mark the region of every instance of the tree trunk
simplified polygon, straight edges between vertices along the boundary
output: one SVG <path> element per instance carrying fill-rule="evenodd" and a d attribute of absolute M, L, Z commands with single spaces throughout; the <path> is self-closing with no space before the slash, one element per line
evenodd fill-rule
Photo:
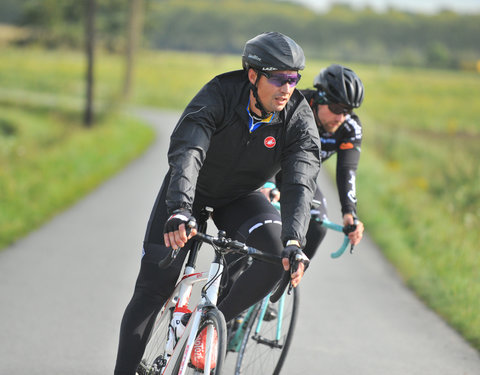
<path fill-rule="evenodd" d="M 143 0 L 129 0 L 129 15 L 127 29 L 126 59 L 125 75 L 124 79 L 123 94 L 124 99 L 128 99 L 131 95 L 134 69 L 134 62 L 135 52 L 137 51 L 141 37 L 143 28 Z"/>
<path fill-rule="evenodd" d="M 95 38 L 95 22 L 96 0 L 86 0 L 86 22 L 85 26 L 86 46 L 87 67 L 86 76 L 86 101 L 84 115 L 84 124 L 88 127 L 92 126 L 93 122 L 93 100 L 94 78 L 94 60 Z"/>

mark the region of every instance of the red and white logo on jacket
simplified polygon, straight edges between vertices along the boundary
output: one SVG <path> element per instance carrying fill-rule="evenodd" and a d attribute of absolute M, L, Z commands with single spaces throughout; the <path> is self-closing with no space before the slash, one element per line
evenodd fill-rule
<path fill-rule="evenodd" d="M 272 136 L 267 136 L 264 141 L 264 145 L 268 148 L 273 148 L 276 144 L 276 139 Z"/>

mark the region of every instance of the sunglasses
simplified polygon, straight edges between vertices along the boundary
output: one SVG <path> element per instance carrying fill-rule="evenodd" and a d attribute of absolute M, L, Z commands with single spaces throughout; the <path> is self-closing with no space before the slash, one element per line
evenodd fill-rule
<path fill-rule="evenodd" d="M 318 96 L 315 101 L 315 103 L 323 105 L 327 105 L 329 110 L 333 113 L 338 115 L 341 114 L 345 115 L 353 113 L 352 112 L 352 108 L 349 107 L 339 103 L 333 103 L 327 96 L 325 92 L 320 90 L 319 92 L 318 90 Z"/>
<path fill-rule="evenodd" d="M 341 114 L 346 115 L 351 113 L 352 111 L 352 109 L 341 104 L 335 103 L 328 103 L 328 109 L 333 113 L 338 115 Z"/>
<path fill-rule="evenodd" d="M 267 78 L 268 82 L 272 84 L 277 87 L 280 87 L 288 83 L 291 87 L 295 87 L 299 81 L 301 77 L 302 76 L 298 73 L 292 74 L 281 73 L 259 72 Z"/>

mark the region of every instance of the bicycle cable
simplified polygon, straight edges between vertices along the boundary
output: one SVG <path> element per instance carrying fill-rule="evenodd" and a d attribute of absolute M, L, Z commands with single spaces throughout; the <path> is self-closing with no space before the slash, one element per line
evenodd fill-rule
<path fill-rule="evenodd" d="M 220 268 L 217 268 L 217 269 L 216 273 L 208 283 L 206 283 L 202 289 L 202 293 L 206 293 L 206 291 L 220 276 L 221 278 L 222 273 L 220 272 Z M 212 240 L 211 242 L 208 242 L 211 244 L 215 251 L 215 253 L 219 252 L 221 257 L 221 264 L 226 264 L 224 255 L 221 253 L 220 248 L 220 247 L 214 244 Z"/>
<path fill-rule="evenodd" d="M 224 281 L 221 285 L 221 288 L 225 288 L 228 284 L 228 281 L 230 277 L 230 273 L 231 269 L 232 268 L 238 263 L 244 260 L 248 259 L 249 256 L 247 255 L 242 255 L 237 258 L 237 259 L 233 261 L 230 264 L 224 263 L 228 265 L 226 266 L 224 271 L 226 276 Z M 225 257 L 224 260 L 226 263 Z"/>

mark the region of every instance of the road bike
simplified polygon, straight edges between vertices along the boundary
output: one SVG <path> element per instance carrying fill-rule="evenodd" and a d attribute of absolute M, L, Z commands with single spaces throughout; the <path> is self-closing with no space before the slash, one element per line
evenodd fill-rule
<path fill-rule="evenodd" d="M 185 263 L 183 276 L 170 297 L 159 312 L 155 322 L 142 359 L 136 371 L 138 375 L 184 375 L 203 374 L 216 375 L 221 373 L 227 347 L 227 336 L 226 323 L 223 315 L 216 306 L 221 278 L 224 268 L 224 255 L 228 253 L 235 253 L 266 262 L 281 264 L 281 257 L 261 252 L 238 241 L 227 238 L 224 232 L 219 231 L 217 238 L 206 234 L 207 221 L 212 210 L 204 210 L 199 218 L 198 231 Z M 214 248 L 215 255 L 208 272 L 196 272 L 196 261 L 202 242 L 210 244 Z M 200 282 L 204 283 L 200 295 L 200 300 L 197 304 L 191 303 L 190 299 L 194 285 Z M 196 359 L 195 344 L 204 339 L 205 355 L 203 362 Z M 160 267 L 167 267 L 176 256 L 176 252 L 172 251 L 160 265 Z"/>
<path fill-rule="evenodd" d="M 221 230 L 216 238 L 205 233 L 211 210 L 204 210 L 199 218 L 198 231 L 184 267 L 184 273 L 171 295 L 158 314 L 145 349 L 143 357 L 136 371 L 138 375 L 196 375 L 203 374 L 216 375 L 221 373 L 227 349 L 227 332 L 226 323 L 222 313 L 216 307 L 221 278 L 224 268 L 224 254 L 235 253 L 251 258 L 254 262 L 258 260 L 277 264 L 281 264 L 281 258 L 258 250 L 238 241 L 227 238 Z M 287 354 L 294 328 L 298 305 L 298 289 L 287 288 L 291 274 L 287 274 L 274 292 L 265 298 L 262 302 L 251 307 L 243 325 L 236 332 L 236 338 L 242 344 L 238 347 L 238 358 L 235 373 L 248 373 L 243 370 L 247 363 L 259 363 L 253 358 L 247 359 L 250 352 L 250 335 L 253 331 L 257 335 L 255 342 L 262 345 L 274 354 L 270 356 L 275 369 L 269 373 L 279 373 Z M 210 244 L 216 252 L 208 272 L 196 272 L 196 261 L 202 242 Z M 206 350 L 204 362 L 198 364 L 195 360 L 195 342 L 200 340 L 202 331 L 206 331 L 204 346 Z M 200 300 L 196 305 L 190 301 L 193 287 L 200 282 L 203 286 L 200 293 Z M 175 259 L 176 252 L 172 251 L 159 266 L 166 267 Z M 272 319 L 271 314 L 266 314 L 269 303 L 274 304 L 272 309 L 279 314 Z M 333 229 L 337 230 L 343 227 L 330 223 Z M 230 339 L 229 348 L 234 344 Z M 274 334 L 273 339 L 267 338 Z"/>

